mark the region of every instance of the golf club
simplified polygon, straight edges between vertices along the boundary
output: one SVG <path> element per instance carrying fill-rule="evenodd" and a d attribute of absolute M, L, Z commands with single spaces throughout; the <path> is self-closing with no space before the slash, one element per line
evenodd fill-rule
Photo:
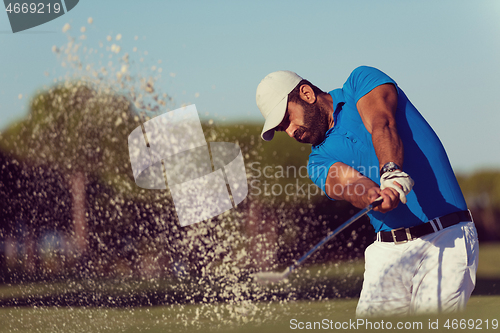
<path fill-rule="evenodd" d="M 282 272 L 259 272 L 254 274 L 254 278 L 257 282 L 265 284 L 266 283 L 272 283 L 279 282 L 287 278 L 289 274 L 299 266 L 303 262 L 310 256 L 320 248 L 320 247 L 342 231 L 347 227 L 360 218 L 382 203 L 382 197 L 379 197 L 374 201 L 366 207 L 360 211 L 329 234 L 322 240 L 304 255 L 294 264 L 288 267 Z"/>

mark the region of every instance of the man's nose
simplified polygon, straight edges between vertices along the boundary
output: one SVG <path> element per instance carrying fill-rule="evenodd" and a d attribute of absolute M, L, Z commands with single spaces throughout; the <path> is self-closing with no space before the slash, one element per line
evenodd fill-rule
<path fill-rule="evenodd" d="M 287 130 L 285 130 L 288 135 L 292 138 L 294 138 L 295 127 L 290 124 L 289 125 L 286 129 Z"/>

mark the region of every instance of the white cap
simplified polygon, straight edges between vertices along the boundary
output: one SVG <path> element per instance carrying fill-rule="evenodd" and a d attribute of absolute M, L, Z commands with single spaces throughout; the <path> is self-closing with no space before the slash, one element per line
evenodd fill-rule
<path fill-rule="evenodd" d="M 275 129 L 279 125 L 283 119 L 287 108 L 288 95 L 297 85 L 302 79 L 300 76 L 293 72 L 289 71 L 278 71 L 269 74 L 261 81 L 257 88 L 256 97 L 256 102 L 261 112 L 266 120 L 261 135 L 262 139 L 269 141 L 273 138 Z"/>

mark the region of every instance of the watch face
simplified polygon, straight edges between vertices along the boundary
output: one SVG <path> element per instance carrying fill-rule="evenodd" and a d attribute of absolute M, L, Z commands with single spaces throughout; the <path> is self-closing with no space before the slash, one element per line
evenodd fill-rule
<path fill-rule="evenodd" d="M 401 168 L 398 165 L 393 162 L 387 162 L 382 168 L 380 172 L 382 176 L 385 172 L 390 172 L 395 170 L 399 170 Z"/>

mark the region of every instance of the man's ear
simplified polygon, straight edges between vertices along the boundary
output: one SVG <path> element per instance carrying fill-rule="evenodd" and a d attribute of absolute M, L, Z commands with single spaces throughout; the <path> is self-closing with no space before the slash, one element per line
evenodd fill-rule
<path fill-rule="evenodd" d="M 315 95 L 314 91 L 309 85 L 305 84 L 302 84 L 299 89 L 300 97 L 302 100 L 309 104 L 312 104 L 316 102 L 316 100 L 317 96 Z"/>

